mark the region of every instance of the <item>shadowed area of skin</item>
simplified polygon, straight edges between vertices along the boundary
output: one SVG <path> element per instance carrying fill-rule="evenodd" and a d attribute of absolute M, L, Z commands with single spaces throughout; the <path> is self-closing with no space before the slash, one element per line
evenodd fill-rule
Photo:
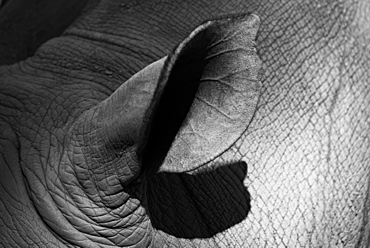
<path fill-rule="evenodd" d="M 247 165 L 243 162 L 219 164 L 211 171 L 200 172 L 194 175 L 183 173 L 174 173 L 162 172 L 150 179 L 148 186 L 148 207 L 153 228 L 172 236 L 189 239 L 202 238 L 210 238 L 219 233 L 242 221 L 248 214 L 250 210 L 250 196 L 243 183 L 247 173 Z"/>
<path fill-rule="evenodd" d="M 88 0 L 55 0 L 51 1 L 45 0 L 7 0 L 0 4 L 0 65 L 9 65 L 32 56 L 38 47 L 51 38 L 61 35 L 64 30 L 80 15 Z"/>

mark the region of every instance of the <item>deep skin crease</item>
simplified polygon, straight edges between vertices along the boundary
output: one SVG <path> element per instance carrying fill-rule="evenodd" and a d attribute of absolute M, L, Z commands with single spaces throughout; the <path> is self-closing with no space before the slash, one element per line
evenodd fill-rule
<path fill-rule="evenodd" d="M 205 173 L 160 174 L 152 179 L 150 188 L 146 193 L 151 196 L 145 203 L 151 210 L 151 218 L 158 221 L 152 225 L 155 234 L 150 245 L 155 247 L 369 247 L 369 191 L 370 169 L 368 165 L 370 153 L 369 138 L 370 123 L 369 102 L 370 37 L 368 15 L 370 8 L 366 0 L 344 1 L 136 1 L 93 1 L 89 7 L 63 34 L 40 47 L 33 58 L 0 68 L 0 163 L 1 167 L 0 238 L 3 246 L 69 247 L 62 234 L 50 231 L 58 228 L 54 216 L 50 215 L 49 220 L 41 218 L 40 207 L 35 207 L 35 199 L 47 196 L 31 185 L 37 182 L 27 180 L 25 175 L 32 172 L 27 165 L 30 160 L 44 168 L 53 157 L 53 151 L 63 148 L 65 123 L 70 123 L 108 97 L 125 81 L 149 64 L 171 53 L 172 49 L 192 30 L 202 22 L 220 15 L 241 12 L 257 14 L 261 21 L 255 46 L 264 68 L 261 93 L 255 114 L 245 133 L 227 150 L 204 167 Z M 69 216 L 79 229 L 77 211 L 75 216 Z M 132 199 L 143 199 L 144 195 L 136 195 L 133 189 Z M 128 229 L 127 236 L 143 229 Z M 162 199 L 168 199 L 172 204 L 163 204 Z M 198 218 L 182 218 L 192 214 Z M 38 156 L 40 148 L 44 149 L 42 156 Z M 230 185 L 237 190 L 229 192 Z"/>

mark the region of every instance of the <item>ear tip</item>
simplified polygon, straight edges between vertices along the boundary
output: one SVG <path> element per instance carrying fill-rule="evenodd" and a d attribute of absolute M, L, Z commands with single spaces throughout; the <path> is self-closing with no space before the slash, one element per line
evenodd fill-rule
<path fill-rule="evenodd" d="M 224 23 L 233 25 L 235 23 L 242 23 L 246 28 L 250 28 L 258 30 L 259 29 L 261 20 L 260 20 L 259 16 L 253 13 L 237 13 L 233 14 L 229 14 L 224 16 L 221 16 L 213 20 L 209 21 L 211 23 L 220 23 Z"/>
<path fill-rule="evenodd" d="M 250 27 L 254 30 L 255 30 L 254 36 L 256 36 L 253 38 L 256 38 L 257 33 L 259 29 L 261 21 L 259 17 L 260 16 L 254 15 L 256 14 L 252 14 L 248 16 L 248 19 L 247 19 L 250 24 Z"/>
<path fill-rule="evenodd" d="M 249 31 L 250 37 L 248 37 L 252 40 L 256 39 L 257 33 L 259 29 L 261 21 L 258 15 L 252 13 L 246 13 L 248 14 L 242 13 L 244 14 L 239 14 L 231 15 L 229 23 L 231 24 L 229 25 L 235 25 L 235 23 L 240 23 L 241 25 L 239 26 L 238 24 L 238 28 L 242 29 L 246 29 Z"/>
<path fill-rule="evenodd" d="M 253 13 L 252 13 L 248 15 L 248 21 L 252 24 L 254 25 L 252 26 L 257 26 L 257 29 L 260 25 L 261 20 L 260 20 L 259 16 Z"/>
<path fill-rule="evenodd" d="M 229 29 L 233 25 L 238 24 L 236 23 L 241 23 L 243 27 L 250 30 L 251 39 L 255 39 L 261 22 L 259 16 L 255 14 L 247 13 L 239 13 L 235 14 L 230 14 L 223 16 L 219 16 L 217 19 L 209 20 L 203 23 L 196 28 L 178 45 L 173 52 L 173 54 L 179 54 L 188 43 L 194 39 L 194 37 L 200 34 L 206 30 L 213 27 L 226 25 L 227 26 L 222 28 L 224 31 Z"/>

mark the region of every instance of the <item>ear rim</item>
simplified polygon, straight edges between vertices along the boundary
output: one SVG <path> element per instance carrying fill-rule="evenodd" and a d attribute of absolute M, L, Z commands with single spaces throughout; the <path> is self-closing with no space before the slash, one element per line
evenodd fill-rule
<path fill-rule="evenodd" d="M 183 50 L 189 43 L 193 38 L 207 28 L 215 23 L 224 23 L 228 22 L 232 20 L 240 20 L 244 19 L 249 16 L 255 16 L 259 21 L 259 17 L 257 15 L 249 13 L 239 13 L 226 15 L 222 15 L 217 18 L 212 19 L 204 22 L 190 33 L 182 42 L 178 44 L 166 58 L 158 80 L 158 83 L 151 100 L 148 108 L 145 112 L 144 117 L 142 124 L 145 128 L 140 128 L 140 141 L 143 141 L 139 147 L 138 151 L 143 151 L 148 137 L 147 133 L 150 131 L 150 126 L 151 118 L 153 114 L 158 107 L 160 101 L 156 99 L 160 99 L 167 85 L 168 80 L 173 67 L 178 58 L 182 54 Z"/>

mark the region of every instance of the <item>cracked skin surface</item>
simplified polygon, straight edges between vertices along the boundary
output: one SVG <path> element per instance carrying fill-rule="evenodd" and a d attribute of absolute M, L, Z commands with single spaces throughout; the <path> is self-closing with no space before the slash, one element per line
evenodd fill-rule
<path fill-rule="evenodd" d="M 46 171 L 48 164 L 62 162 L 53 160 L 66 142 L 63 134 L 80 115 L 112 94 L 120 85 L 145 66 L 166 55 L 195 27 L 204 20 L 223 14 L 234 12 L 253 12 L 261 18 L 256 47 L 264 68 L 258 105 L 254 116 L 245 133 L 227 150 L 202 167 L 200 173 L 159 174 L 143 184 L 132 185 L 129 192 L 130 205 L 119 213 L 136 212 L 127 219 L 152 218 L 152 227 L 130 226 L 124 231 L 128 240 L 134 232 L 145 232 L 146 228 L 154 229 L 149 245 L 162 247 L 369 247 L 369 149 L 369 59 L 369 41 L 368 20 L 364 12 L 369 9 L 367 1 L 282 1 L 278 3 L 265 1 L 196 1 L 138 1 L 134 2 L 100 1 L 58 38 L 52 40 L 41 47 L 33 58 L 11 66 L 5 66 L 0 69 L 1 153 L 1 205 L 0 238 L 3 246 L 70 247 L 65 238 L 70 235 L 79 241 L 79 230 L 84 224 L 78 208 L 69 207 L 69 222 L 74 223 L 76 229 L 57 229 L 65 221 L 56 209 L 55 215 L 43 216 L 40 210 L 52 208 L 54 202 L 65 207 L 83 203 L 77 197 L 70 203 L 64 195 L 55 194 L 51 205 L 35 206 L 36 200 L 48 197 L 48 190 L 60 190 L 52 180 L 43 178 L 39 170 L 58 178 L 60 171 Z M 115 230 L 117 223 L 108 218 L 99 220 L 99 208 L 91 209 L 91 219 Z M 30 161 L 39 165 L 38 169 L 30 167 Z M 39 181 L 28 180 L 32 173 Z M 103 245 L 105 241 L 101 238 L 95 245 Z M 136 190 L 137 187 L 148 187 L 145 191 Z M 91 233 L 100 231 L 98 225 Z M 109 216 L 117 216 L 113 210 Z M 197 216 L 188 219 L 182 216 Z M 142 215 L 149 210 L 150 215 Z"/>

